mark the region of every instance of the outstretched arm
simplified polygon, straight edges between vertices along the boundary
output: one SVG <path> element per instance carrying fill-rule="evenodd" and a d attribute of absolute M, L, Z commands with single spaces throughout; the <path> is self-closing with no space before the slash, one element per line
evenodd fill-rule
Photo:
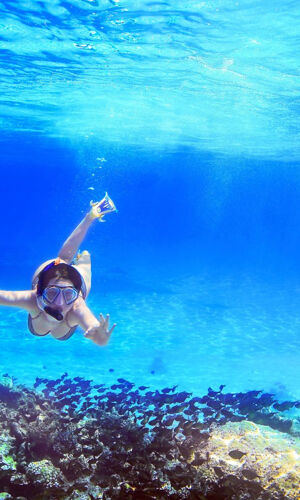
<path fill-rule="evenodd" d="M 17 291 L 4 291 L 0 290 L 0 305 L 9 306 L 13 306 L 28 310 L 29 311 L 33 310 L 35 306 L 35 290 Z"/>
<path fill-rule="evenodd" d="M 102 346 L 107 344 L 114 329 L 116 325 L 115 323 L 109 330 L 109 315 L 107 315 L 105 319 L 101 313 L 98 320 L 87 306 L 84 301 L 85 300 L 80 300 L 71 312 L 70 319 L 81 326 L 85 332 L 84 336 L 88 338 L 98 345 Z"/>
<path fill-rule="evenodd" d="M 82 242 L 85 237 L 88 230 L 94 219 L 89 212 L 83 219 L 80 223 L 74 230 L 64 243 L 62 247 L 59 252 L 58 257 L 67 262 L 70 263 L 77 252 Z"/>

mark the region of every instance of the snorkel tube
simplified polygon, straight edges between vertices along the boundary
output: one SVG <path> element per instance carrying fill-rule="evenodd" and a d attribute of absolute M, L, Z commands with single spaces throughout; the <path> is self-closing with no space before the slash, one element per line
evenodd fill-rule
<path fill-rule="evenodd" d="M 44 306 L 44 311 L 48 314 L 55 318 L 58 321 L 62 321 L 64 318 L 63 314 L 59 311 L 55 309 L 48 306 L 46 306 L 45 308 Z"/>

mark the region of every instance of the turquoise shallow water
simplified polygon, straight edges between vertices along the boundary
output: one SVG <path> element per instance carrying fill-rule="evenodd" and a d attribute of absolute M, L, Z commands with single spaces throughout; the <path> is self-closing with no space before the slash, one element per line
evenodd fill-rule
<path fill-rule="evenodd" d="M 59 342 L 51 338 L 35 338 L 26 329 L 27 313 L 18 310 L 5 308 L 1 309 L 1 325 L 2 337 L 1 364 L 2 370 L 13 374 L 21 382 L 31 384 L 36 376 L 57 377 L 66 371 L 71 376 L 83 376 L 98 382 L 113 383 L 119 376 L 138 384 L 164 387 L 178 384 L 180 390 L 188 390 L 198 394 L 204 394 L 209 386 L 216 388 L 221 384 L 226 384 L 226 390 L 232 392 L 259 389 L 275 393 L 279 399 L 299 398 L 299 347 L 300 301 L 297 282 L 286 282 L 268 283 L 252 276 L 228 276 L 218 277 L 207 274 L 176 277 L 165 281 L 162 291 L 155 291 L 155 282 L 142 282 L 135 278 L 137 288 L 144 287 L 144 291 L 97 294 L 96 290 L 87 301 L 92 310 L 110 313 L 112 320 L 118 323 L 109 346 L 99 348 L 83 337 L 80 330 L 68 342 Z"/>

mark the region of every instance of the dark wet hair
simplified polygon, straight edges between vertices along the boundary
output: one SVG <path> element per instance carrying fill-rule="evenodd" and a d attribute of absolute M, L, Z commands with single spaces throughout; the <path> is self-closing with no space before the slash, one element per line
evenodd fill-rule
<path fill-rule="evenodd" d="M 37 289 L 37 294 L 38 296 L 42 295 L 43 291 L 47 286 L 50 280 L 54 278 L 61 278 L 66 279 L 71 281 L 79 293 L 81 290 L 84 296 L 84 285 L 83 280 L 79 272 L 72 266 L 68 264 L 63 263 L 55 264 L 55 260 L 53 262 L 49 264 L 40 272 L 38 276 Z"/>

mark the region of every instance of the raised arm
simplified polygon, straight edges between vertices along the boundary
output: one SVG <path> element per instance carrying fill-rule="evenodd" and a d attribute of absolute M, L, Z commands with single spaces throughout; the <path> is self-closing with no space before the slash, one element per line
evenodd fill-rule
<path fill-rule="evenodd" d="M 36 306 L 35 301 L 35 290 L 17 291 L 6 291 L 0 290 L 0 305 L 7 306 L 13 306 L 21 308 L 29 311 L 33 310 Z"/>
<path fill-rule="evenodd" d="M 94 219 L 91 216 L 89 212 L 74 230 L 64 243 L 62 247 L 59 252 L 58 257 L 59 257 L 68 263 L 70 263 L 78 250 L 82 242 L 85 237 L 88 230 Z"/>
<path fill-rule="evenodd" d="M 102 346 L 107 344 L 114 329 L 116 325 L 115 323 L 109 330 L 109 314 L 104 318 L 101 313 L 98 320 L 87 306 L 83 299 L 79 299 L 76 305 L 70 313 L 70 318 L 72 322 L 76 321 L 75 322 L 80 325 L 83 330 L 85 331 L 84 336 L 88 338 L 98 345 Z"/>
<path fill-rule="evenodd" d="M 64 243 L 62 247 L 59 252 L 58 257 L 59 257 L 68 263 L 70 263 L 75 255 L 78 251 L 81 244 L 85 237 L 90 226 L 96 218 L 103 222 L 104 215 L 113 212 L 117 210 L 113 202 L 106 193 L 104 197 L 101 201 L 97 202 L 90 202 L 91 209 L 90 210 L 75 229 L 73 231 Z"/>

